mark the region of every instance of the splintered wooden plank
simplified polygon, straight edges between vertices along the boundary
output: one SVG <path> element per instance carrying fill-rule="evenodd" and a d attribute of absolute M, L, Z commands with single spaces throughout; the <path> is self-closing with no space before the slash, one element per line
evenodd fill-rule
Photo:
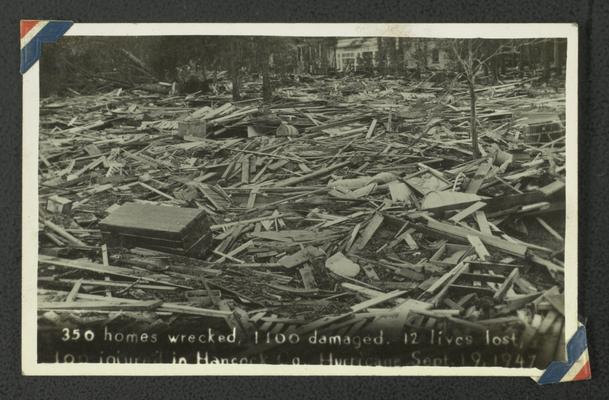
<path fill-rule="evenodd" d="M 331 232 L 323 231 L 316 232 L 304 230 L 282 230 L 280 231 L 264 231 L 257 233 L 250 233 L 250 236 L 262 239 L 287 243 L 309 242 L 316 241 L 321 241 L 336 237 Z"/>
<path fill-rule="evenodd" d="M 380 279 L 374 268 L 374 267 L 369 264 L 365 264 L 362 268 L 364 272 L 369 279 L 377 281 L 380 280 Z"/>
<path fill-rule="evenodd" d="M 559 241 L 564 242 L 564 238 L 555 230 L 541 218 L 537 217 L 536 219 L 541 226 Z"/>
<path fill-rule="evenodd" d="M 102 244 L 101 246 L 102 260 L 103 265 L 108 266 L 109 264 L 109 260 L 107 246 L 106 244 Z"/>
<path fill-rule="evenodd" d="M 345 251 L 348 252 L 351 248 L 358 234 L 361 227 L 361 223 L 357 223 L 351 233 L 349 240 L 346 245 L 345 247 Z"/>
<path fill-rule="evenodd" d="M 519 268 L 514 268 L 512 271 L 498 289 L 493 297 L 493 299 L 498 301 L 502 301 L 505 296 L 507 292 L 512 286 L 514 281 L 519 275 Z"/>
<path fill-rule="evenodd" d="M 162 303 L 160 307 L 156 311 L 163 311 L 184 314 L 211 317 L 225 318 L 233 314 L 229 311 L 218 310 L 212 309 L 207 309 L 174 303 Z"/>
<path fill-rule="evenodd" d="M 349 330 L 346 333 L 347 336 L 351 336 L 351 337 L 357 334 L 368 321 L 367 319 L 361 319 L 350 326 Z"/>
<path fill-rule="evenodd" d="M 249 183 L 250 179 L 250 158 L 247 156 L 242 159 L 241 164 L 241 183 L 245 184 Z"/>
<path fill-rule="evenodd" d="M 225 209 L 230 206 L 230 202 L 219 193 L 217 193 L 215 189 L 211 186 L 206 184 L 199 183 L 197 186 L 199 190 L 205 197 L 213 206 L 217 210 L 221 211 Z"/>
<path fill-rule="evenodd" d="M 419 247 L 416 241 L 412 236 L 410 232 L 410 230 L 408 230 L 401 235 L 404 239 L 410 248 L 410 249 L 415 250 L 419 248 Z"/>
<path fill-rule="evenodd" d="M 271 314 L 270 318 L 267 317 L 262 324 L 259 329 L 262 332 L 266 332 L 272 327 L 274 323 L 273 318 L 275 318 L 278 316 L 274 314 Z"/>
<path fill-rule="evenodd" d="M 450 218 L 448 219 L 451 221 L 456 223 L 466 218 L 470 215 L 481 209 L 486 206 L 486 203 L 482 202 L 477 202 L 462 210 Z"/>
<path fill-rule="evenodd" d="M 86 280 L 82 279 L 82 286 L 116 287 L 125 288 L 137 288 L 154 290 L 173 291 L 177 289 L 176 287 L 159 285 L 153 285 L 138 283 L 127 281 L 110 281 L 108 276 L 105 280 L 86 279 Z M 79 280 L 69 279 L 39 278 L 40 281 L 46 281 L 57 282 L 70 283 L 75 284 Z"/>
<path fill-rule="evenodd" d="M 539 189 L 545 196 L 549 196 L 565 188 L 565 183 L 561 181 L 558 180 L 554 182 Z"/>
<path fill-rule="evenodd" d="M 407 291 L 403 290 L 394 290 L 394 291 L 377 296 L 371 299 L 365 301 L 361 303 L 351 306 L 351 310 L 354 312 L 358 312 L 375 306 L 397 298 L 407 293 Z"/>
<path fill-rule="evenodd" d="M 542 321 L 543 317 L 539 314 L 535 314 L 530 322 L 525 315 L 527 313 L 523 310 L 519 310 L 518 313 L 519 318 L 525 323 L 525 328 L 522 334 L 521 341 L 523 349 L 527 349 L 535 337 L 538 329 Z"/>
<path fill-rule="evenodd" d="M 363 231 L 361 235 L 354 244 L 355 249 L 360 250 L 364 249 L 367 244 L 378 229 L 384 221 L 384 217 L 380 214 L 375 214 L 371 220 Z"/>
<path fill-rule="evenodd" d="M 474 293 L 469 293 L 460 298 L 456 303 L 460 306 L 464 306 L 468 304 L 470 301 L 476 297 L 476 294 Z"/>
<path fill-rule="evenodd" d="M 257 322 L 262 319 L 261 318 L 265 316 L 267 312 L 266 309 L 264 311 L 256 312 L 250 319 L 251 322 Z"/>
<path fill-rule="evenodd" d="M 175 200 L 175 198 L 151 186 L 143 182 L 138 182 L 139 185 L 169 200 Z"/>
<path fill-rule="evenodd" d="M 221 256 L 221 260 L 223 260 L 228 259 L 237 263 L 245 263 L 245 261 L 239 259 L 232 256 L 228 254 L 223 253 L 214 249 L 215 250 L 211 250 L 211 252 L 217 255 Z"/>
<path fill-rule="evenodd" d="M 464 308 L 459 304 L 455 302 L 449 298 L 445 298 L 444 300 L 443 298 L 443 303 L 447 305 L 450 309 L 458 310 L 460 312 L 464 311 Z"/>
<path fill-rule="evenodd" d="M 92 301 L 46 302 L 38 302 L 38 310 L 59 310 L 74 311 L 79 310 L 122 311 L 120 310 L 129 311 L 146 310 L 155 309 L 163 303 L 161 300 L 146 300 L 124 301 L 117 301 L 111 300 L 107 301 L 101 300 L 96 300 Z"/>
<path fill-rule="evenodd" d="M 479 228 L 479 231 L 486 235 L 492 236 L 492 232 L 484 211 L 477 211 L 474 213 L 474 217 Z"/>
<path fill-rule="evenodd" d="M 475 232 L 475 231 L 461 227 L 433 220 L 429 220 L 427 224 L 429 228 L 436 230 L 447 236 L 452 237 L 454 236 L 460 239 L 465 239 L 469 235 L 478 236 L 482 242 L 489 246 L 522 258 L 526 257 L 528 250 L 527 246 L 519 243 L 515 243 L 496 237 Z M 532 257 L 533 261 L 536 260 L 534 254 Z"/>
<path fill-rule="evenodd" d="M 86 146 L 84 146 L 84 150 L 91 156 L 98 156 L 102 154 L 102 153 L 98 147 L 94 144 L 90 144 Z"/>
<path fill-rule="evenodd" d="M 555 322 L 559 315 L 557 312 L 553 311 L 549 311 L 544 318 L 538 330 L 538 333 L 542 335 L 546 334 L 554 322 Z"/>
<path fill-rule="evenodd" d="M 368 130 L 366 135 L 366 139 L 370 139 L 372 136 L 374 132 L 375 128 L 377 124 L 377 119 L 373 119 Z"/>
<path fill-rule="evenodd" d="M 424 280 L 425 279 L 425 275 L 423 273 L 413 270 L 410 267 L 407 266 L 403 267 L 398 267 L 392 270 L 397 275 L 399 275 L 407 278 L 411 281 L 415 281 L 419 282 Z"/>
<path fill-rule="evenodd" d="M 383 295 L 384 293 L 380 291 L 373 289 L 346 282 L 340 283 L 343 288 L 360 294 L 368 298 L 374 298 Z"/>
<path fill-rule="evenodd" d="M 407 185 L 404 183 L 396 180 L 387 184 L 389 188 L 391 197 L 393 202 L 397 202 L 408 203 L 410 202 L 410 196 L 411 192 Z"/>
<path fill-rule="evenodd" d="M 306 265 L 299 269 L 299 272 L 301 276 L 303 284 L 306 290 L 307 289 L 313 289 L 317 288 L 317 284 L 314 278 L 313 271 L 313 270 L 310 265 Z"/>
<path fill-rule="evenodd" d="M 483 332 L 487 331 L 487 327 L 483 325 L 459 318 L 453 317 L 448 317 L 447 320 L 455 324 L 469 329 L 474 330 L 481 332 Z"/>
<path fill-rule="evenodd" d="M 490 259 L 490 254 L 478 236 L 468 235 L 467 238 L 470 243 L 474 248 L 476 252 L 481 260 L 485 261 Z"/>
<path fill-rule="evenodd" d="M 455 280 L 462 273 L 468 268 L 469 264 L 463 260 L 452 268 L 451 270 L 447 272 L 439 278 L 434 281 L 425 291 L 425 293 L 432 295 L 442 288 L 444 288 Z"/>
<path fill-rule="evenodd" d="M 290 286 L 283 285 L 271 283 L 266 283 L 265 285 L 276 290 L 294 294 L 301 295 L 313 295 L 318 293 L 318 289 L 295 288 Z"/>
<path fill-rule="evenodd" d="M 254 243 L 251 239 L 232 250 L 224 256 L 223 256 L 216 262 L 224 262 L 226 258 L 232 259 L 237 261 L 238 262 L 243 263 L 243 261 L 241 260 L 237 260 L 233 257 L 250 247 L 254 245 Z"/>
<path fill-rule="evenodd" d="M 329 270 L 339 275 L 349 277 L 353 277 L 357 276 L 360 271 L 360 266 L 356 263 L 345 257 L 343 253 L 339 252 L 326 259 L 325 265 Z"/>
<path fill-rule="evenodd" d="M 69 268 L 84 270 L 92 272 L 129 278 L 137 280 L 139 279 L 188 289 L 193 289 L 189 286 L 186 286 L 151 278 L 143 277 L 136 275 L 134 271 L 128 268 L 112 266 L 106 266 L 83 259 L 67 259 L 40 254 L 38 257 L 38 263 L 43 264 L 54 265 Z"/>
<path fill-rule="evenodd" d="M 289 178 L 275 183 L 273 187 L 289 187 L 308 180 L 314 178 L 322 176 L 327 174 L 337 169 L 342 168 L 350 164 L 352 161 L 345 161 L 335 164 L 331 165 L 327 167 L 319 169 L 308 174 L 302 175 L 303 176 Z"/>
<path fill-rule="evenodd" d="M 546 292 L 546 294 L 544 294 L 544 298 L 554 307 L 554 309 L 564 316 L 564 295 L 556 293 L 554 293 L 550 294 Z"/>
<path fill-rule="evenodd" d="M 295 253 L 286 255 L 277 261 L 280 264 L 287 268 L 292 268 L 302 264 L 314 258 L 324 255 L 323 251 L 316 247 L 308 246 L 300 250 Z"/>
<path fill-rule="evenodd" d="M 323 317 L 301 326 L 296 332 L 302 335 L 306 334 L 315 330 L 320 330 L 325 327 L 350 317 L 353 315 L 353 310 L 345 313 L 334 316 L 329 316 Z M 277 346 L 277 344 L 272 343 L 264 348 L 266 350 Z"/>
<path fill-rule="evenodd" d="M 447 274 L 442 277 L 439 279 L 445 279 L 447 280 L 440 284 L 441 289 L 438 292 L 431 300 L 430 302 L 436 306 L 438 306 L 446 295 L 450 288 L 459 277 L 470 265 L 466 262 L 462 262 L 459 264 Z M 435 284 L 431 287 L 437 287 Z M 452 275 L 448 275 L 452 273 Z M 447 275 L 449 276 L 446 278 Z"/>
<path fill-rule="evenodd" d="M 299 168 L 305 173 L 309 173 L 313 171 L 305 164 L 307 163 L 302 162 L 298 164 Z"/>
<path fill-rule="evenodd" d="M 85 247 L 88 245 L 77 238 L 72 235 L 63 228 L 58 225 L 55 224 L 49 220 L 44 220 L 44 225 L 46 226 L 65 239 L 78 246 L 82 246 Z"/>
<path fill-rule="evenodd" d="M 232 314 L 224 319 L 230 327 L 234 326 L 239 334 L 241 334 L 242 340 L 245 342 L 249 342 L 254 335 L 256 328 L 254 324 L 250 319 L 248 313 L 244 310 L 238 307 L 232 306 Z M 219 309 L 222 310 L 222 307 Z M 221 302 L 225 302 L 224 300 Z"/>
<path fill-rule="evenodd" d="M 477 193 L 487 176 L 489 172 L 491 167 L 491 163 L 484 163 L 479 166 L 472 179 L 468 185 L 465 191 L 466 193 L 470 193 L 474 194 Z"/>
<path fill-rule="evenodd" d="M 547 365 L 551 362 L 555 360 L 554 357 L 556 353 L 556 349 L 560 340 L 559 336 L 561 332 L 563 324 L 563 320 L 557 320 L 552 323 L 550 328 L 543 337 L 545 338 L 541 342 L 541 347 L 538 353 L 536 362 L 540 365 Z M 538 333 L 541 334 L 539 331 L 538 329 Z"/>
<path fill-rule="evenodd" d="M 255 189 L 251 190 L 248 198 L 247 207 L 248 209 L 252 209 L 255 208 L 256 197 L 259 190 L 257 189 L 259 188 L 253 188 Z"/>
<path fill-rule="evenodd" d="M 82 278 L 77 281 L 74 284 L 71 290 L 65 300 L 65 302 L 74 302 L 79 291 L 83 281 L 83 279 Z"/>

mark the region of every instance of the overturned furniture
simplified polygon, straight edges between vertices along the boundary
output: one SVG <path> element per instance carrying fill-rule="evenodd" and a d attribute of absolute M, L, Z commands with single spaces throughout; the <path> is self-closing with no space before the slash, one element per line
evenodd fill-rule
<path fill-rule="evenodd" d="M 121 206 L 100 222 L 100 228 L 104 239 L 108 245 L 124 247 L 141 247 L 195 257 L 203 257 L 211 245 L 212 237 L 209 220 L 205 211 L 199 209 L 132 203 L 128 203 Z"/>

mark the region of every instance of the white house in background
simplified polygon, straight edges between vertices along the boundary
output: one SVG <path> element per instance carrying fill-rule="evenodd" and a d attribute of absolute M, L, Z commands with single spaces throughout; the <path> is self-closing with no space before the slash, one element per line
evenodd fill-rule
<path fill-rule="evenodd" d="M 358 38 L 338 38 L 336 45 L 336 70 L 343 71 L 347 69 L 357 70 L 358 56 L 362 59 L 370 57 L 373 63 L 375 63 L 378 47 L 377 38 L 373 37 L 367 38 L 360 37 Z"/>
<path fill-rule="evenodd" d="M 336 68 L 339 71 L 352 70 L 358 71 L 358 64 L 367 59 L 371 60 L 372 65 L 377 65 L 378 42 L 376 37 L 357 37 L 353 38 L 337 38 L 335 53 L 336 59 Z M 417 48 L 426 50 L 427 58 L 427 68 L 432 69 L 446 69 L 451 61 L 449 54 L 445 49 L 440 46 L 441 41 L 437 39 L 416 39 L 408 38 L 402 41 L 404 58 L 404 66 L 409 69 L 413 69 L 417 67 L 416 54 Z"/>

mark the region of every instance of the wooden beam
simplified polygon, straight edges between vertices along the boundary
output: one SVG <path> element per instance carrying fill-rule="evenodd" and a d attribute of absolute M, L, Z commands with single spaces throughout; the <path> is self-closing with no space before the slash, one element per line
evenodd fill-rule
<path fill-rule="evenodd" d="M 374 132 L 375 128 L 377 124 L 377 118 L 373 119 L 371 123 L 365 138 L 369 140 L 372 136 Z"/>
<path fill-rule="evenodd" d="M 383 215 L 379 214 L 375 214 L 366 227 L 362 232 L 361 236 L 355 241 L 354 246 L 355 250 L 360 250 L 364 249 L 367 244 L 372 237 L 381 225 L 383 223 L 384 219 Z"/>
<path fill-rule="evenodd" d="M 470 215 L 485 207 L 487 203 L 481 202 L 477 202 L 462 210 L 450 218 L 448 220 L 456 223 L 464 219 Z"/>
<path fill-rule="evenodd" d="M 471 235 L 467 235 L 467 238 L 470 243 L 474 248 L 479 257 L 482 261 L 486 261 L 490 259 L 490 254 L 482 242 L 479 237 Z"/>
<path fill-rule="evenodd" d="M 502 301 L 505 296 L 507 292 L 512 286 L 515 280 L 519 275 L 519 268 L 515 268 L 512 271 L 498 289 L 493 297 L 494 300 L 498 301 Z"/>

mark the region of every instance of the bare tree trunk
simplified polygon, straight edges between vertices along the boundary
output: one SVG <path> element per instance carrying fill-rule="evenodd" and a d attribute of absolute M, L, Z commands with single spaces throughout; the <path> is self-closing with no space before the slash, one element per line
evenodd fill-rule
<path fill-rule="evenodd" d="M 479 159 L 480 155 L 478 144 L 477 120 L 476 111 L 476 99 L 475 85 L 473 81 L 468 80 L 468 84 L 470 96 L 470 133 L 472 142 L 473 154 L 473 159 Z"/>
<path fill-rule="evenodd" d="M 397 52 L 397 75 L 399 76 L 403 76 L 405 71 L 404 64 L 404 42 L 403 38 L 398 38 L 398 44 L 397 42 L 398 47 Z"/>
<path fill-rule="evenodd" d="M 231 50 L 229 70 L 230 75 L 232 84 L 232 101 L 239 101 L 241 98 L 240 94 L 241 80 L 241 74 L 239 62 L 240 52 L 240 44 L 235 41 L 239 39 L 233 39 L 230 46 Z"/>
<path fill-rule="evenodd" d="M 421 73 L 422 68 L 421 65 L 420 52 L 422 51 L 421 48 L 419 40 L 421 39 L 417 38 L 415 40 L 415 52 L 414 50 L 416 66 L 416 71 L 415 78 L 420 79 L 422 74 Z"/>
<path fill-rule="evenodd" d="M 560 76 L 562 73 L 562 67 L 560 57 L 559 39 L 554 39 L 553 48 L 553 56 L 554 66 L 557 76 Z"/>
<path fill-rule="evenodd" d="M 497 83 L 499 75 L 499 69 L 498 60 L 494 59 L 492 60 L 490 60 L 492 75 L 492 81 L 493 83 Z"/>
<path fill-rule="evenodd" d="M 268 50 L 266 42 L 263 46 L 264 48 L 262 60 L 263 63 L 262 68 L 262 77 L 263 83 L 262 81 L 263 102 L 270 102 L 272 99 L 272 88 L 270 80 L 270 64 L 269 66 L 270 59 L 270 55 Z"/>
<path fill-rule="evenodd" d="M 550 57 L 548 49 L 549 42 L 542 42 L 541 45 L 541 54 L 543 62 L 543 80 L 547 82 L 550 78 L 551 73 L 550 70 L 551 68 Z"/>
<path fill-rule="evenodd" d="M 428 64 L 428 56 L 429 52 L 428 45 L 428 41 L 425 37 L 423 40 L 423 52 L 422 56 L 423 60 L 423 66 L 425 70 L 427 70 Z"/>
<path fill-rule="evenodd" d="M 385 44 L 383 38 L 379 37 L 378 39 L 377 37 L 377 66 L 378 70 L 381 75 L 385 75 L 386 71 L 386 51 Z"/>
<path fill-rule="evenodd" d="M 472 40 L 468 40 L 468 67 L 469 72 L 467 79 L 470 97 L 470 133 L 472 142 L 473 154 L 473 159 L 478 159 L 480 155 L 478 144 L 477 119 L 476 114 L 476 104 L 475 79 L 474 56 L 472 46 Z"/>
<path fill-rule="evenodd" d="M 527 46 L 525 45 L 519 49 L 518 62 L 518 75 L 521 79 L 524 75 L 524 55 Z"/>
<path fill-rule="evenodd" d="M 232 99 L 233 101 L 237 101 L 241 100 L 240 92 L 241 82 L 241 78 L 240 73 L 238 68 L 234 69 L 231 65 L 231 69 L 233 69 L 233 72 L 231 73 L 232 77 Z"/>
<path fill-rule="evenodd" d="M 387 70 L 388 72 L 396 76 L 398 67 L 397 63 L 396 38 L 387 38 L 387 59 L 388 57 L 387 65 L 388 63 Z"/>

